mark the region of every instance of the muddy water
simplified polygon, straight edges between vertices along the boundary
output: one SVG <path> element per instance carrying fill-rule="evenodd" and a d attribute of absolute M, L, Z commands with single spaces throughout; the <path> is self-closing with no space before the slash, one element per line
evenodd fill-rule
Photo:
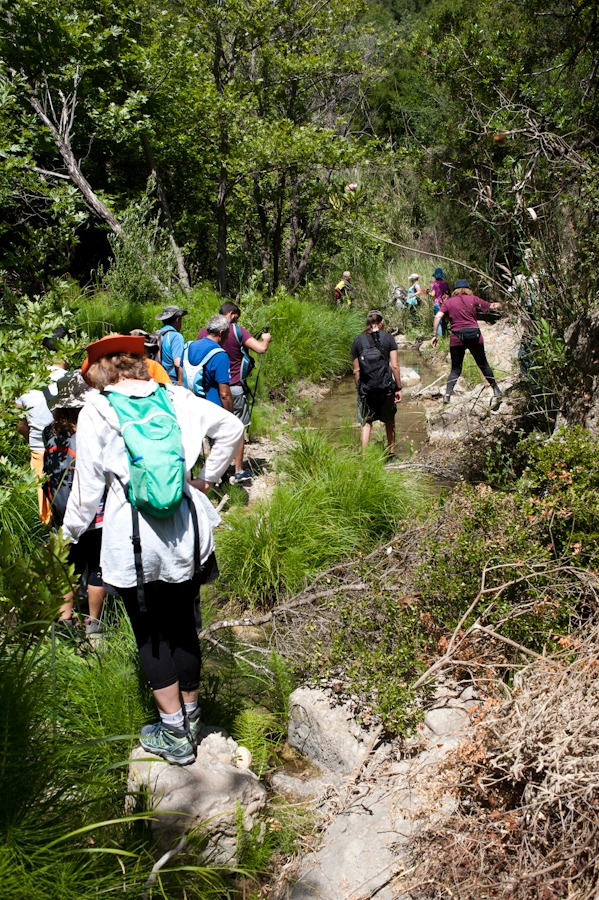
<path fill-rule="evenodd" d="M 334 440 L 349 429 L 354 429 L 357 443 L 359 439 L 359 427 L 356 422 L 356 390 L 353 376 L 346 376 L 334 384 L 323 400 L 315 405 L 312 420 L 315 426 L 327 431 Z M 396 420 L 396 453 L 400 456 L 409 456 L 427 440 L 424 408 L 423 404 L 409 398 L 410 388 L 404 391 L 404 400 L 398 406 Z M 416 351 L 398 351 L 400 367 L 409 367 L 419 372 L 422 380 L 416 389 L 431 383 L 438 376 L 424 365 L 421 355 Z M 375 429 L 384 427 L 376 422 L 373 431 L 373 437 L 379 433 Z"/>

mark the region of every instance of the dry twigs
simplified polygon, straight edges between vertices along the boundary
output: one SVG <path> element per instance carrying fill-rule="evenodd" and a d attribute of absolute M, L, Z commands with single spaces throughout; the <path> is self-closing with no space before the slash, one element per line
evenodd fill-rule
<path fill-rule="evenodd" d="M 595 900 L 598 891 L 599 819 L 599 632 L 596 628 L 587 636 L 562 638 L 563 651 L 552 657 L 536 660 L 517 674 L 510 697 L 487 713 L 476 740 L 463 746 L 448 767 L 448 780 L 456 785 L 461 801 L 457 811 L 440 826 L 434 825 L 417 839 L 415 849 L 416 870 L 410 890 L 423 899 L 453 897 L 465 900 L 492 898 L 519 900 L 554 900 L 567 897 L 576 900 Z"/>

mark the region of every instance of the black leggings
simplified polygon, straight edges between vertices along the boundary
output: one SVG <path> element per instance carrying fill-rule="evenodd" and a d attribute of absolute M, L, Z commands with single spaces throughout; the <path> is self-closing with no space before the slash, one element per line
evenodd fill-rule
<path fill-rule="evenodd" d="M 194 605 L 199 589 L 197 583 L 190 581 L 178 584 L 156 581 L 145 584 L 146 614 L 139 611 L 136 588 L 116 589 L 123 600 L 134 631 L 142 668 L 152 690 L 158 690 L 179 682 L 181 690 L 188 692 L 196 690 L 199 685 L 201 665 L 201 655 L 195 620 Z"/>
<path fill-rule="evenodd" d="M 497 384 L 492 370 L 486 358 L 484 344 L 470 343 L 468 345 L 462 344 L 458 346 L 450 346 L 450 352 L 452 367 L 446 389 L 446 395 L 450 396 L 453 392 L 456 383 L 461 373 L 466 350 L 467 348 L 473 357 L 479 368 L 489 383 L 493 387 Z"/>

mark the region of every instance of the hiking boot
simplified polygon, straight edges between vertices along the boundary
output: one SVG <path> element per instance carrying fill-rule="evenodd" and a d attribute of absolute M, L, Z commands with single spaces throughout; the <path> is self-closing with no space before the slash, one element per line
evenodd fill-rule
<path fill-rule="evenodd" d="M 493 387 L 493 395 L 490 405 L 492 410 L 497 410 L 502 402 L 503 396 L 502 392 L 496 383 Z"/>
<path fill-rule="evenodd" d="M 98 637 L 102 635 L 103 629 L 102 623 L 98 620 L 88 616 L 85 620 L 85 631 L 87 636 L 94 636 Z"/>
<path fill-rule="evenodd" d="M 235 484 L 241 484 L 246 483 L 252 481 L 253 477 L 251 472 L 247 470 L 243 470 L 245 471 L 235 473 Z"/>
<path fill-rule="evenodd" d="M 194 752 L 197 750 L 198 740 L 202 725 L 201 720 L 201 709 L 199 705 L 194 712 L 187 717 L 187 721 L 188 731 Z"/>
<path fill-rule="evenodd" d="M 141 746 L 149 752 L 159 756 L 170 762 L 183 766 L 192 764 L 195 760 L 195 752 L 189 735 L 186 730 L 166 725 L 161 721 L 157 723 L 145 726 L 141 729 L 140 742 Z"/>

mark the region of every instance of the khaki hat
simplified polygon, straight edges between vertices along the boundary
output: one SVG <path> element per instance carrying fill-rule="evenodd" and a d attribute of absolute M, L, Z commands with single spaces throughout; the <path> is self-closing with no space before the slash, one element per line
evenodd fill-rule
<path fill-rule="evenodd" d="M 166 321 L 173 318 L 187 315 L 189 311 L 184 310 L 177 306 L 171 305 L 164 307 L 162 312 L 155 316 L 156 320 L 162 321 Z"/>
<path fill-rule="evenodd" d="M 86 395 L 91 389 L 89 385 L 84 381 L 80 370 L 66 372 L 57 382 L 58 393 L 49 398 L 47 404 L 50 410 L 57 409 L 82 408 L 86 399 Z"/>

